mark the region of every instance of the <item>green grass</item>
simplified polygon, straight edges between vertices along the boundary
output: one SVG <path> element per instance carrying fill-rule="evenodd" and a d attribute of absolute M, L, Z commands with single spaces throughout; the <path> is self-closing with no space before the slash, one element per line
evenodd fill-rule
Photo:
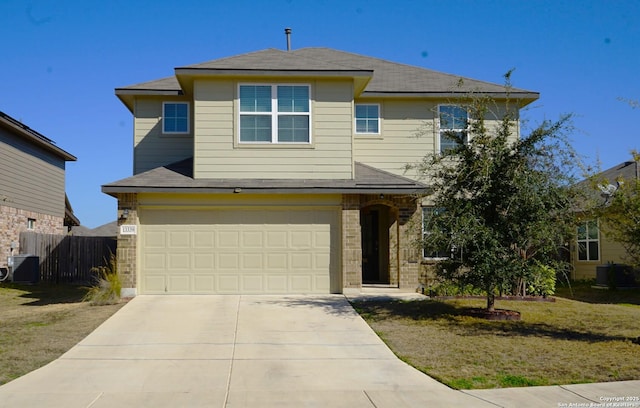
<path fill-rule="evenodd" d="M 44 285 L 25 286 L 1 283 L 0 291 L 0 385 L 12 380 L 44 365 L 60 356 L 85 337 L 99 325 L 121 307 L 124 303 L 114 305 L 93 307 L 82 301 L 88 289 L 73 286 L 61 285 Z"/>
<path fill-rule="evenodd" d="M 467 308 L 484 307 L 484 300 L 410 301 L 367 301 L 353 304 L 363 317 L 400 358 L 422 371 L 454 388 L 463 389 L 511 387 L 598 382 L 640 379 L 640 345 L 636 343 L 640 335 L 640 292 L 611 293 L 591 288 L 586 284 L 573 286 L 574 296 L 581 301 L 557 297 L 557 302 L 534 302 L 498 301 L 496 307 L 520 311 L 522 321 L 490 321 L 465 315 Z"/>

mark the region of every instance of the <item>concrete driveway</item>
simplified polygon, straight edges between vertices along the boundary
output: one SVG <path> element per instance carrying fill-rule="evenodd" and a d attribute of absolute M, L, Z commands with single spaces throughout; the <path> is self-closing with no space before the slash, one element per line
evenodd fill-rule
<path fill-rule="evenodd" d="M 609 398 L 639 395 L 640 382 L 614 383 L 498 390 L 454 391 L 398 360 L 353 309 L 344 296 L 174 296 L 138 296 L 62 357 L 46 366 L 0 387 L 0 407 L 92 407 L 351 407 L 524 407 L 558 406 L 569 403 L 601 403 Z"/>
<path fill-rule="evenodd" d="M 351 307 L 344 296 L 138 296 L 62 357 L 42 368 L 0 387 L 0 406 L 31 407 L 250 407 L 365 407 L 482 406 L 482 400 L 452 390 L 398 360 Z"/>

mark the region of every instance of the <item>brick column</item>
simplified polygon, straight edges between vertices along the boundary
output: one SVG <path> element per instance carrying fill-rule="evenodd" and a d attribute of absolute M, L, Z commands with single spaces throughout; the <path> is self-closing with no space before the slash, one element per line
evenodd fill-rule
<path fill-rule="evenodd" d="M 137 194 L 133 193 L 118 194 L 118 227 L 119 225 L 117 244 L 117 265 L 122 283 L 122 297 L 129 297 L 134 296 L 138 293 L 137 270 L 137 249 L 138 235 L 124 235 L 120 234 L 120 225 L 135 225 L 139 227 L 137 200 Z M 129 211 L 125 218 L 125 210 Z"/>
<path fill-rule="evenodd" d="M 413 290 L 417 288 L 420 283 L 420 271 L 422 256 L 420 248 L 417 244 L 421 238 L 421 230 L 422 216 L 420 211 L 420 207 L 413 197 L 407 196 L 398 201 L 399 213 L 398 221 L 399 223 L 399 237 L 401 244 L 399 253 L 400 257 L 400 277 L 399 288 L 404 289 Z"/>
<path fill-rule="evenodd" d="M 348 195 L 344 194 L 342 197 L 342 276 L 344 288 L 362 288 L 362 255 L 361 238 L 360 215 L 360 197 L 357 195 Z"/>

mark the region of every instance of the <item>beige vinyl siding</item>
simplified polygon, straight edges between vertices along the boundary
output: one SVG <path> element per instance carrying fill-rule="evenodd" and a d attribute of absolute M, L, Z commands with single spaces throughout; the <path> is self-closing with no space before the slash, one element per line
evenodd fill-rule
<path fill-rule="evenodd" d="M 625 264 L 626 252 L 624 248 L 620 243 L 616 242 L 609 238 L 603 230 L 602 220 L 600 220 L 599 249 L 599 261 L 579 261 L 577 258 L 577 247 L 575 242 L 572 247 L 572 256 L 574 267 L 574 279 L 582 280 L 587 279 L 596 279 L 596 266 L 611 263 L 618 263 Z"/>
<path fill-rule="evenodd" d="M 434 110 L 437 105 L 420 100 L 374 100 L 360 101 L 356 100 L 355 103 L 380 103 L 380 125 L 381 133 L 376 135 L 355 134 L 354 139 L 354 160 L 396 174 L 411 177 L 411 174 L 405 174 L 403 168 L 406 164 L 415 162 L 422 158 L 425 152 L 433 152 L 435 148 Z M 422 133 L 417 136 L 418 132 Z"/>
<path fill-rule="evenodd" d="M 37 213 L 63 217 L 65 210 L 65 161 L 13 135 L 3 128 L 0 128 L 0 199 L 5 206 L 31 211 Z"/>
<path fill-rule="evenodd" d="M 192 117 L 189 127 L 191 134 L 162 134 L 162 116 L 163 102 L 172 101 L 189 102 L 185 99 L 178 99 L 174 97 L 160 98 L 146 98 L 138 97 L 135 102 L 134 137 L 134 175 L 193 156 L 193 122 Z M 189 111 L 192 112 L 193 108 L 190 103 Z"/>
<path fill-rule="evenodd" d="M 199 80 L 195 82 L 194 110 L 195 114 L 194 178 L 255 178 L 352 179 L 353 160 L 352 153 L 352 99 L 353 87 L 351 81 L 298 81 L 311 86 L 311 144 L 262 144 L 238 143 L 238 118 L 237 89 L 239 83 L 253 83 L 276 84 L 280 82 L 266 80 Z"/>
<path fill-rule="evenodd" d="M 416 179 L 420 177 L 414 172 L 405 172 L 404 168 L 406 164 L 417 163 L 427 154 L 435 152 L 439 147 L 439 133 L 437 115 L 438 103 L 451 103 L 446 101 L 406 100 L 357 100 L 353 103 L 376 103 L 380 104 L 380 127 L 381 131 L 379 135 L 354 134 L 354 160 L 395 174 Z M 487 127 L 491 129 L 499 126 L 499 122 L 494 118 L 501 116 L 504 110 L 496 113 L 490 112 L 487 117 Z M 514 129 L 514 141 L 519 135 L 519 129 L 516 121 Z"/>

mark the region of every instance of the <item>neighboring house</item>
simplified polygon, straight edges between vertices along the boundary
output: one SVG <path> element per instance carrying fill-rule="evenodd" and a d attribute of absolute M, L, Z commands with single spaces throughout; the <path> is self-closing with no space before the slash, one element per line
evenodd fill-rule
<path fill-rule="evenodd" d="M 2 231 L 0 238 L 0 267 L 6 267 L 8 255 L 19 253 L 19 233 L 27 230 L 49 234 L 66 234 L 68 229 L 79 223 L 65 194 L 65 167 L 67 161 L 75 161 L 77 158 L 55 145 L 53 141 L 0 111 L 0 227 Z"/>
<path fill-rule="evenodd" d="M 92 229 L 86 227 L 81 225 L 73 227 L 70 234 L 76 236 L 101 237 L 110 237 L 116 239 L 118 234 L 118 222 L 117 220 L 102 225 Z"/>
<path fill-rule="evenodd" d="M 115 93 L 134 116 L 134 176 L 102 186 L 102 191 L 118 198 L 118 218 L 122 228 L 118 238 L 118 267 L 123 277 L 124 295 L 156 293 L 338 293 L 371 284 L 413 290 L 418 286 L 423 262 L 429 260 L 416 243 L 420 241 L 423 212 L 430 213 L 415 196 L 429 186 L 427 181 L 403 172 L 405 164 L 418 162 L 425 154 L 446 149 L 453 142 L 440 133 L 445 130 L 466 131 L 467 114 L 463 98 L 476 91 L 520 108 L 537 99 L 538 93 L 503 86 L 325 48 L 306 48 L 293 51 L 270 49 L 175 69 L 175 76 L 116 89 Z"/>
<path fill-rule="evenodd" d="M 576 241 L 571 244 L 571 261 L 573 268 L 573 280 L 596 279 L 596 266 L 614 263 L 625 264 L 626 251 L 620 243 L 614 241 L 605 234 L 602 227 L 606 220 L 602 218 L 598 219 L 583 216 L 578 227 Z M 609 196 L 616 193 L 617 181 L 621 179 L 628 180 L 634 180 L 640 178 L 640 164 L 635 161 L 626 161 L 596 175 L 595 179 L 603 181 L 597 186 L 593 186 L 593 181 L 585 180 L 579 183 L 586 189 L 595 192 L 596 205 L 605 206 Z"/>

